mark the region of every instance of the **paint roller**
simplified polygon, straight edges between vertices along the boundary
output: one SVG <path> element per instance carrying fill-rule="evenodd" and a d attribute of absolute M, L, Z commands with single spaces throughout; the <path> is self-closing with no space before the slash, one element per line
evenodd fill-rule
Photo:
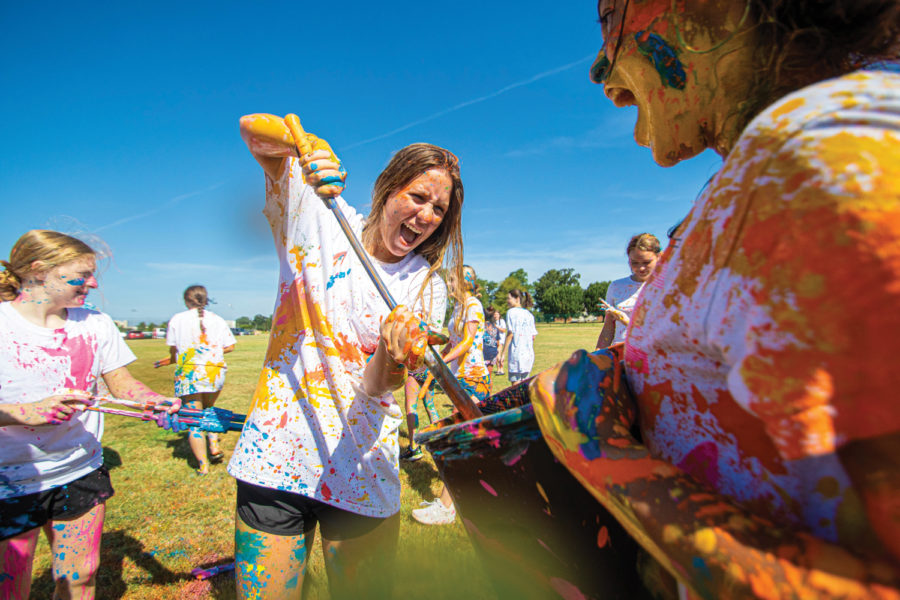
<path fill-rule="evenodd" d="M 434 347 L 429 345 L 425 360 L 427 367 L 446 393 L 455 407 L 466 420 L 483 417 L 482 413 L 474 401 L 462 388 L 459 382 Z M 397 304 L 377 272 L 368 255 L 353 231 L 334 196 L 320 196 L 329 210 L 331 211 L 370 279 L 386 303 L 390 310 L 394 310 Z M 294 114 L 289 114 L 283 119 L 294 139 L 298 157 L 311 153 L 313 149 L 306 137 L 298 116 Z"/>

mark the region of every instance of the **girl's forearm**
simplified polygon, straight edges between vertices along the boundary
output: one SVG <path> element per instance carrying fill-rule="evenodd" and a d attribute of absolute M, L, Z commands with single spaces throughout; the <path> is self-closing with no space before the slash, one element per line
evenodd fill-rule
<path fill-rule="evenodd" d="M 375 353 L 366 365 L 363 378 L 363 388 L 369 397 L 379 397 L 400 387 L 405 381 L 408 375 L 406 367 L 394 361 L 389 355 L 381 340 Z"/>

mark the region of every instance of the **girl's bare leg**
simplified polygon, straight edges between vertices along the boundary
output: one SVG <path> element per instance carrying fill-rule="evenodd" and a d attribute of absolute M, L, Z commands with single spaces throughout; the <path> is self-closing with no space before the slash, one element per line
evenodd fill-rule
<path fill-rule="evenodd" d="M 369 533 L 351 540 L 335 541 L 323 538 L 323 548 L 324 558 L 331 596 L 338 599 L 379 598 L 391 598 L 400 521 L 398 513 L 386 519 Z"/>
<path fill-rule="evenodd" d="M 203 431 L 196 427 L 191 427 L 188 432 L 188 440 L 191 450 L 199 464 L 197 471 L 200 475 L 208 473 L 209 462 L 207 454 L 206 443 L 206 435 Z M 203 394 L 198 393 L 182 396 L 182 402 L 184 407 L 194 410 L 203 410 L 203 405 L 202 398 Z"/>
<path fill-rule="evenodd" d="M 28 600 L 32 579 L 32 565 L 40 528 L 36 528 L 4 541 L 0 542 L 0 598 L 14 600 Z"/>
<path fill-rule="evenodd" d="M 54 598 L 67 599 L 92 600 L 95 596 L 96 575 L 99 565 L 101 535 L 105 514 L 105 504 L 100 503 L 83 515 L 73 519 L 49 521 L 43 528 L 49 540 L 53 557 L 53 578 L 56 584 Z"/>
<path fill-rule="evenodd" d="M 206 435 L 209 445 L 209 452 L 211 456 L 221 455 L 221 450 L 218 443 L 218 433 L 207 432 Z M 204 409 L 213 407 L 221 391 L 216 392 L 205 392 L 198 395 L 201 396 L 202 405 Z"/>
<path fill-rule="evenodd" d="M 283 536 L 271 534 L 254 529 L 244 523 L 239 516 L 235 514 L 235 571 L 237 599 L 261 599 L 284 600 L 301 598 L 308 554 L 315 539 L 315 528 L 307 534 L 292 536 Z"/>

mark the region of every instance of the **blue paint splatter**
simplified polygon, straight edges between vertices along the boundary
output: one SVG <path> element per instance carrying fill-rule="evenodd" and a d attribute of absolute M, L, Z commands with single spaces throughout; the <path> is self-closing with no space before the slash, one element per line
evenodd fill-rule
<path fill-rule="evenodd" d="M 654 67 L 659 74 L 664 85 L 680 90 L 685 88 L 686 76 L 684 68 L 675 51 L 669 44 L 658 35 L 641 30 L 634 35 L 639 51 L 653 63 Z"/>
<path fill-rule="evenodd" d="M 53 529 L 57 531 L 62 531 L 64 528 L 65 530 L 65 525 L 61 524 L 58 524 L 53 526 Z"/>
<path fill-rule="evenodd" d="M 336 273 L 330 277 L 326 285 L 326 289 L 330 289 L 334 284 L 337 279 L 345 278 L 350 272 L 350 268 L 348 270 Z"/>
<path fill-rule="evenodd" d="M 84 278 L 77 278 L 79 279 L 74 279 L 68 280 L 65 282 L 72 286 L 82 286 L 86 283 Z"/>

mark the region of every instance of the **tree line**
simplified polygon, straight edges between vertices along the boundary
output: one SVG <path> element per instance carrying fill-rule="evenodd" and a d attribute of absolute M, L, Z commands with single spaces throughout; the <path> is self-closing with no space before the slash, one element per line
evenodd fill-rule
<path fill-rule="evenodd" d="M 481 293 L 480 299 L 485 307 L 492 306 L 504 316 L 508 308 L 507 295 L 510 290 L 519 289 L 532 295 L 535 302 L 535 316 L 540 320 L 550 321 L 560 318 L 565 320 L 584 315 L 600 316 L 604 312 L 599 303 L 599 299 L 605 299 L 610 281 L 593 282 L 583 289 L 580 283 L 580 275 L 571 268 L 550 269 L 532 283 L 524 269 L 516 269 L 500 282 L 478 278 Z M 252 318 L 243 316 L 236 319 L 236 327 L 261 331 L 271 330 L 272 317 L 258 314 Z M 448 306 L 448 316 L 452 307 Z"/>
<path fill-rule="evenodd" d="M 517 289 L 529 292 L 535 300 L 535 318 L 551 321 L 558 318 L 566 319 L 584 315 L 602 315 L 603 311 L 598 300 L 605 299 L 610 281 L 593 282 L 583 289 L 580 283 L 580 275 L 570 268 L 548 270 L 531 284 L 524 269 L 516 269 L 500 282 L 483 279 L 477 279 L 481 290 L 481 301 L 485 307 L 492 306 L 503 314 L 508 310 L 507 295 L 510 290 Z"/>

